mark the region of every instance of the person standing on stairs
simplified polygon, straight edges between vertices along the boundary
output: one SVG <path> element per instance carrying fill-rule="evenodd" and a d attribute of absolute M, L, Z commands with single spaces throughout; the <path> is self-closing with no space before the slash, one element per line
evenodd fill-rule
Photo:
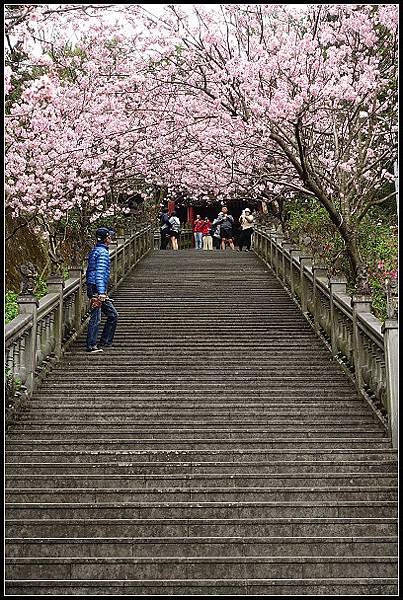
<path fill-rule="evenodd" d="M 98 353 L 103 351 L 102 347 L 112 345 L 117 323 L 118 314 L 107 294 L 107 289 L 110 273 L 110 266 L 109 245 L 115 232 L 105 227 L 100 227 L 96 232 L 97 242 L 95 246 L 88 255 L 88 264 L 86 273 L 87 295 L 90 301 L 91 312 L 88 327 L 86 342 L 86 348 L 88 353 Z M 99 345 L 97 343 L 98 330 L 101 319 L 101 312 L 107 317 L 100 340 Z"/>
<path fill-rule="evenodd" d="M 195 249 L 197 250 L 201 250 L 203 246 L 203 227 L 204 223 L 200 215 L 196 215 L 196 218 L 193 224 L 193 228 L 195 244 Z"/>
<path fill-rule="evenodd" d="M 180 221 L 178 217 L 177 216 L 175 211 L 173 211 L 169 220 L 170 225 L 171 245 L 173 250 L 178 250 L 178 241 L 180 234 Z"/>
<path fill-rule="evenodd" d="M 222 209 L 222 215 L 217 223 L 220 225 L 221 245 L 221 249 L 225 250 L 227 243 L 233 251 L 234 250 L 233 235 L 233 230 L 234 219 L 232 215 L 228 214 L 228 208 L 223 206 Z"/>
<path fill-rule="evenodd" d="M 213 241 L 213 245 L 214 249 L 219 250 L 220 250 L 221 245 L 221 241 L 220 228 L 219 221 L 222 215 L 221 211 L 218 216 L 213 221 L 212 225 L 211 230 Z"/>
<path fill-rule="evenodd" d="M 241 226 L 241 233 L 239 241 L 239 251 L 242 251 L 244 245 L 246 247 L 246 251 L 250 251 L 251 247 L 251 237 L 253 232 L 254 222 L 254 218 L 249 208 L 245 208 L 241 215 L 239 219 Z"/>
<path fill-rule="evenodd" d="M 212 224 L 208 217 L 205 217 L 203 224 L 202 232 L 203 238 L 203 250 L 213 250 L 213 241 L 211 233 L 211 228 Z"/>
<path fill-rule="evenodd" d="M 160 217 L 160 236 L 161 240 L 160 249 L 165 250 L 169 241 L 170 235 L 170 227 L 168 209 L 164 209 Z"/>

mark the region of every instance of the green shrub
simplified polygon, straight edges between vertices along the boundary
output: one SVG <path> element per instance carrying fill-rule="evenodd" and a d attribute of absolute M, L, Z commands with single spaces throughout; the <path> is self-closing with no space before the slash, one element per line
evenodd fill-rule
<path fill-rule="evenodd" d="M 8 323 L 18 316 L 19 312 L 19 307 L 17 303 L 18 294 L 13 291 L 7 291 L 5 295 L 5 323 Z M 40 299 L 47 294 L 47 283 L 42 277 L 38 276 L 36 281 L 35 290 L 35 296 Z"/>
<path fill-rule="evenodd" d="M 370 210 L 358 226 L 358 239 L 361 255 L 368 268 L 369 280 L 373 298 L 372 305 L 374 314 L 382 321 L 387 317 L 387 310 L 385 280 L 389 277 L 396 278 L 398 274 L 398 242 L 396 221 L 390 211 L 383 217 L 380 207 L 374 207 L 374 210 Z M 300 201 L 289 202 L 287 209 L 287 224 L 292 241 L 315 257 L 320 257 L 328 271 L 329 276 L 336 274 L 343 273 L 348 277 L 350 290 L 352 288 L 352 280 L 349 262 L 344 249 L 344 243 L 339 233 L 331 222 L 327 213 L 316 201 L 310 200 L 304 203 Z"/>
<path fill-rule="evenodd" d="M 44 279 L 40 276 L 38 276 L 36 281 L 35 288 L 35 295 L 39 300 L 47 294 L 47 283 L 45 279 Z"/>
<path fill-rule="evenodd" d="M 19 313 L 19 307 L 17 303 L 17 294 L 12 291 L 7 291 L 5 295 L 5 322 L 6 324 L 13 320 Z"/>

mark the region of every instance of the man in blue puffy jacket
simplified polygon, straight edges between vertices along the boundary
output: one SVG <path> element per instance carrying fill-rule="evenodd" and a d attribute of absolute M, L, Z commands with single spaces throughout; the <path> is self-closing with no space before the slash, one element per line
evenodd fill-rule
<path fill-rule="evenodd" d="M 96 231 L 97 243 L 88 255 L 88 263 L 86 275 L 87 289 L 87 295 L 90 300 L 91 306 L 91 314 L 88 326 L 86 345 L 88 353 L 98 353 L 103 351 L 102 347 L 111 346 L 116 329 L 118 314 L 107 294 L 107 289 L 110 273 L 110 259 L 108 246 L 111 242 L 114 231 L 102 226 Z M 101 313 L 104 313 L 107 318 L 98 347 L 97 344 L 98 329 L 101 319 Z"/>

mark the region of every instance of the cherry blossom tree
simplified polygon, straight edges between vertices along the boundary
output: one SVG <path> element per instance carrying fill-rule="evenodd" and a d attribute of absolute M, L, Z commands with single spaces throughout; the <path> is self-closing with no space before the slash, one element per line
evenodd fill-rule
<path fill-rule="evenodd" d="M 74 52 L 63 37 L 56 45 L 57 34 L 64 21 L 57 25 L 50 41 L 41 40 L 46 52 L 41 56 L 33 57 L 26 53 L 24 71 L 20 62 L 14 72 L 12 63 L 7 67 L 8 91 L 12 91 L 14 83 L 18 83 L 19 89 L 7 106 L 6 131 L 7 158 L 6 167 L 6 191 L 7 207 L 15 217 L 25 215 L 39 227 L 48 240 L 51 258 L 57 263 L 57 249 L 70 223 L 75 222 L 75 234 L 81 236 L 86 234 L 91 223 L 110 214 L 116 215 L 121 209 L 117 202 L 121 192 L 145 193 L 147 188 L 141 163 L 141 152 L 132 150 L 144 135 L 140 110 L 142 101 L 136 91 L 135 76 L 131 78 L 129 91 L 125 88 L 128 68 L 136 70 L 137 61 L 120 35 L 119 28 L 98 21 L 86 27 L 85 34 Z M 36 69 L 32 77 L 25 76 L 28 69 Z M 131 100 L 129 108 L 127 100 L 128 92 Z"/>
<path fill-rule="evenodd" d="M 82 232 L 99 217 L 117 210 L 118 196 L 156 189 L 185 194 L 192 199 L 235 197 L 240 193 L 282 197 L 292 192 L 319 200 L 343 239 L 355 279 L 362 281 L 359 291 L 365 291 L 365 269 L 357 237 L 357 225 L 371 207 L 384 202 L 393 192 L 393 164 L 396 158 L 396 67 L 397 5 L 308 5 L 307 12 L 294 11 L 290 5 L 194 5 L 191 16 L 177 5 L 169 5 L 159 18 L 138 5 L 73 5 L 11 5 L 6 17 L 7 54 L 6 59 L 6 183 L 7 205 L 14 214 L 33 218 L 54 242 L 59 225 L 78 218 Z M 72 26 L 78 37 L 74 45 L 68 39 Z"/>
<path fill-rule="evenodd" d="M 397 5 L 310 5 L 310 10 L 302 18 L 289 12 L 288 5 L 220 5 L 220 14 L 198 7 L 195 11 L 199 22 L 195 25 L 173 5 L 164 18 L 166 34 L 171 36 L 171 48 L 179 44 L 186 50 L 178 54 L 165 46 L 155 53 L 166 60 L 167 67 L 158 71 L 157 78 L 169 87 L 176 86 L 184 106 L 193 107 L 194 119 L 202 115 L 213 123 L 221 142 L 217 151 L 223 152 L 225 140 L 230 140 L 236 156 L 227 153 L 220 165 L 222 177 L 230 160 L 232 178 L 256 180 L 256 174 L 266 188 L 268 183 L 277 191 L 289 189 L 317 198 L 324 207 L 343 238 L 355 278 L 365 273 L 357 238 L 357 224 L 372 206 L 383 202 L 393 193 L 393 166 L 397 152 L 396 40 L 397 32 Z"/>

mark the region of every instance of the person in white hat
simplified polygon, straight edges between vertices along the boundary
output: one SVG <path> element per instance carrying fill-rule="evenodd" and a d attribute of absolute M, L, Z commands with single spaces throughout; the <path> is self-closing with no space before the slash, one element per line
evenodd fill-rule
<path fill-rule="evenodd" d="M 239 251 L 242 251 L 243 246 L 247 246 L 245 251 L 250 251 L 251 247 L 251 237 L 253 232 L 254 224 L 254 218 L 249 208 L 245 208 L 242 213 L 239 219 L 241 226 L 241 233 L 239 241 Z"/>

